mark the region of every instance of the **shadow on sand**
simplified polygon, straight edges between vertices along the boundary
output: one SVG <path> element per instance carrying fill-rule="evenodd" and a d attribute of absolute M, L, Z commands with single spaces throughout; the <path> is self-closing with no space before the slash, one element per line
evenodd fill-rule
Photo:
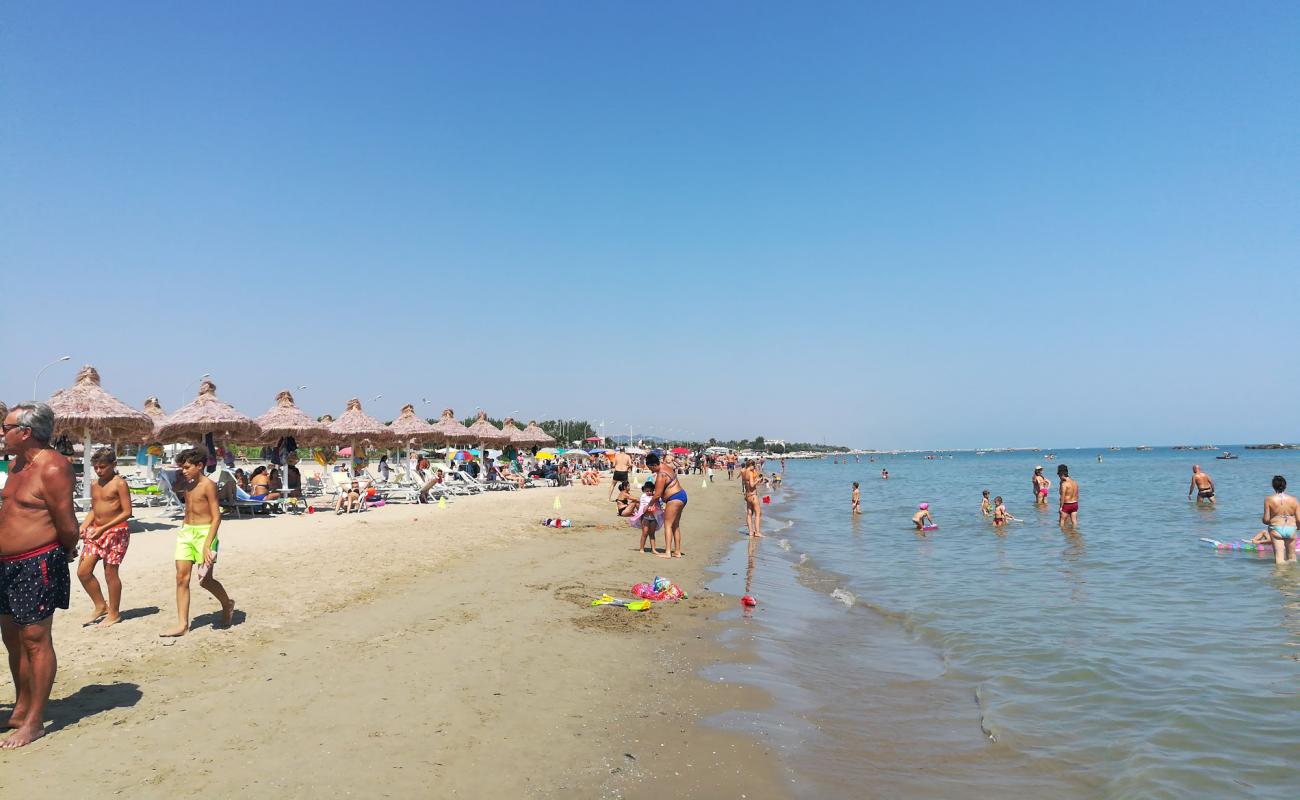
<path fill-rule="evenodd" d="M 219 624 L 221 620 L 221 611 L 217 611 L 201 615 L 194 618 L 191 623 L 190 629 L 195 630 L 199 628 L 210 626 L 216 628 Z M 246 614 L 242 609 L 236 608 L 232 616 L 232 628 L 243 624 L 246 620 Z"/>
<path fill-rule="evenodd" d="M 118 708 L 132 707 L 142 699 L 143 695 L 138 685 L 133 683 L 115 683 L 111 684 L 94 684 L 83 686 L 70 696 L 51 700 L 47 708 L 46 715 L 50 723 L 44 731 L 47 735 L 101 713 Z M 0 713 L 0 717 L 6 718 L 13 707 L 7 703 Z"/>

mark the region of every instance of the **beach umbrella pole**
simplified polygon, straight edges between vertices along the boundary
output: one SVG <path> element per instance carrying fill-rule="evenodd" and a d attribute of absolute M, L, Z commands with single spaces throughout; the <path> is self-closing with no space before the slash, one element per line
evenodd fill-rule
<path fill-rule="evenodd" d="M 83 496 L 86 500 L 91 498 L 91 483 L 93 472 L 91 461 L 91 450 L 92 444 L 90 431 L 87 427 L 84 431 L 83 448 Z"/>

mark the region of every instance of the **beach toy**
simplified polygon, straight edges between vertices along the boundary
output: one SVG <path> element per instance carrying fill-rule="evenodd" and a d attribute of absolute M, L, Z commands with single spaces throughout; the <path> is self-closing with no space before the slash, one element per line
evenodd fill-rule
<path fill-rule="evenodd" d="M 1273 552 L 1273 548 L 1271 544 L 1265 544 L 1257 545 L 1247 540 L 1243 540 L 1232 542 L 1226 542 L 1209 538 L 1202 537 L 1199 541 L 1220 551 L 1241 552 L 1265 552 L 1269 553 Z"/>
<path fill-rule="evenodd" d="M 762 502 L 765 504 L 770 504 L 771 500 L 771 499 L 770 495 L 766 495 L 762 498 Z"/>
<path fill-rule="evenodd" d="M 309 505 L 308 508 L 307 513 L 310 514 L 314 514 L 315 510 L 314 506 Z"/>
<path fill-rule="evenodd" d="M 922 530 L 929 531 L 938 530 L 938 524 L 927 525 L 923 526 Z"/>
<path fill-rule="evenodd" d="M 744 606 L 749 607 L 753 607 L 757 605 L 756 599 L 751 595 L 745 594 L 747 595 L 742 596 L 740 603 Z"/>
<path fill-rule="evenodd" d="M 445 497 L 440 497 L 437 506 L 440 509 L 445 509 L 447 506 Z"/>
<path fill-rule="evenodd" d="M 386 501 L 383 498 L 376 500 L 368 502 L 368 507 L 373 508 L 382 507 L 386 505 Z"/>
<path fill-rule="evenodd" d="M 601 605 L 612 605 L 622 607 L 634 611 L 641 611 L 648 610 L 652 605 L 651 601 L 647 600 L 637 600 L 633 601 L 615 598 L 605 593 L 599 598 L 591 602 L 593 607 Z"/>
<path fill-rule="evenodd" d="M 553 508 L 558 511 L 561 507 L 561 502 L 558 494 L 554 499 L 553 504 Z"/>
<path fill-rule="evenodd" d="M 568 519 L 552 518 L 548 518 L 543 520 L 541 524 L 542 524 L 548 527 L 561 528 L 572 528 L 572 521 Z"/>

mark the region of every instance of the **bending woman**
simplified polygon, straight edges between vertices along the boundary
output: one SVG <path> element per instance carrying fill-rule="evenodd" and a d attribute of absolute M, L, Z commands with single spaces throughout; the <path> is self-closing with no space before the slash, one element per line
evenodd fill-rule
<path fill-rule="evenodd" d="M 658 454 L 650 453 L 645 458 L 645 466 L 656 473 L 653 500 L 661 501 L 664 515 L 665 551 L 660 558 L 682 557 L 682 536 L 680 528 L 681 517 L 687 504 L 687 494 L 680 484 L 675 471 L 669 463 L 661 464 Z"/>

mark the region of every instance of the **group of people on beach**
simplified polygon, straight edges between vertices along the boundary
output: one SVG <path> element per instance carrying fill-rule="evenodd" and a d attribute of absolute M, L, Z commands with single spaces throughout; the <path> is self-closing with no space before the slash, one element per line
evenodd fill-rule
<path fill-rule="evenodd" d="M 129 546 L 130 493 L 124 479 L 116 473 L 116 458 L 110 449 L 101 449 L 91 457 L 96 479 L 91 485 L 91 509 L 79 524 L 73 502 L 76 486 L 72 464 L 50 446 L 56 416 L 46 403 L 25 402 L 8 409 L 2 403 L 4 452 L 13 457 L 0 501 L 0 632 L 7 650 L 16 699 L 6 726 L 12 732 L 0 742 L 0 749 L 21 748 L 44 735 L 45 712 L 58 667 L 51 633 L 54 611 L 70 607 L 70 564 L 80 558 L 76 574 L 95 607 L 85 623 L 108 627 L 122 622 L 120 567 Z M 219 546 L 220 508 L 216 485 L 203 473 L 209 459 L 206 449 L 194 448 L 178 454 L 177 463 L 184 478 L 185 516 L 175 547 L 177 624 L 159 635 L 171 638 L 188 633 L 191 574 L 197 571 L 201 585 L 221 603 L 221 626 L 231 625 L 235 605 L 214 574 Z M 102 560 L 108 592 L 106 599 L 94 571 Z"/>
<path fill-rule="evenodd" d="M 655 452 L 646 454 L 642 463 L 650 473 L 641 485 L 641 496 L 634 506 L 630 492 L 633 460 L 623 447 L 614 454 L 610 498 L 615 504 L 617 515 L 628 519 L 631 525 L 640 528 L 641 534 L 637 550 L 644 553 L 648 542 L 650 553 L 666 558 L 683 558 L 681 522 L 689 498 L 679 478 L 676 457 L 670 453 L 662 456 Z M 656 547 L 657 532 L 664 531 L 665 547 L 661 554 Z"/>

